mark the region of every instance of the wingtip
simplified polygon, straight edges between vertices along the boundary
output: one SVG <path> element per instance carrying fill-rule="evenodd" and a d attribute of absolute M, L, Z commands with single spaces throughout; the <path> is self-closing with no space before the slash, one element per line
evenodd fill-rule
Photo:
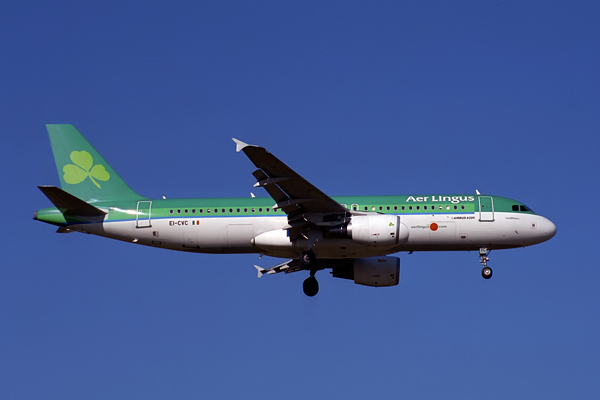
<path fill-rule="evenodd" d="M 258 273 L 258 278 L 261 278 L 263 274 L 264 269 L 261 267 L 257 265 L 255 265 L 253 266 L 257 269 Z"/>
<path fill-rule="evenodd" d="M 244 148 L 250 145 L 241 141 L 237 139 L 233 138 L 232 139 L 236 144 L 236 152 L 240 152 Z"/>

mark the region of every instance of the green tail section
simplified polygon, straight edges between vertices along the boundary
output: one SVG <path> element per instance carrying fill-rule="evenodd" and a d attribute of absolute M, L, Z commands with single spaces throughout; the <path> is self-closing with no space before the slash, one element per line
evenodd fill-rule
<path fill-rule="evenodd" d="M 95 149 L 91 145 L 74 126 L 67 124 L 47 124 L 47 128 L 61 184 L 63 190 L 80 199 L 90 202 L 120 200 L 139 200 L 144 198 L 133 191 Z"/>

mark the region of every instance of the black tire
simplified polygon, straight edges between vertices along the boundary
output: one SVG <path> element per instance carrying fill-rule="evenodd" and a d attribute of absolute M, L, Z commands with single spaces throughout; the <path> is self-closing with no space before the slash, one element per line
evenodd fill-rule
<path fill-rule="evenodd" d="M 482 277 L 485 279 L 490 279 L 492 276 L 493 271 L 492 270 L 490 267 L 484 267 L 482 270 Z"/>
<path fill-rule="evenodd" d="M 312 251 L 310 250 L 303 252 L 300 256 L 300 262 L 303 268 L 308 269 L 312 268 L 316 263 L 316 257 Z"/>
<path fill-rule="evenodd" d="M 303 283 L 303 290 L 306 295 L 310 297 L 311 297 L 315 296 L 318 292 L 319 291 L 319 287 L 318 282 L 315 277 L 308 277 Z"/>

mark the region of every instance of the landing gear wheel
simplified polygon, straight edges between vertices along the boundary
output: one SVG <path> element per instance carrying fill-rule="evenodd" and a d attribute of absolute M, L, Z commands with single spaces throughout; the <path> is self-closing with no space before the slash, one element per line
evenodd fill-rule
<path fill-rule="evenodd" d="M 300 255 L 300 262 L 302 266 L 306 269 L 310 269 L 310 267 L 313 267 L 316 263 L 316 257 L 312 251 L 313 250 L 309 250 L 304 252 Z"/>
<path fill-rule="evenodd" d="M 487 262 L 491 260 L 489 258 L 488 256 L 491 251 L 491 250 L 487 251 L 489 250 L 485 247 L 483 247 L 479 249 L 480 264 L 481 263 L 483 267 L 482 272 L 482 277 L 485 279 L 490 279 L 492 275 L 492 270 L 491 268 L 487 266 Z"/>
<path fill-rule="evenodd" d="M 308 278 L 303 282 L 303 290 L 306 295 L 310 297 L 314 296 L 318 293 L 319 287 L 318 282 L 315 277 L 312 276 Z"/>
<path fill-rule="evenodd" d="M 482 270 L 482 277 L 485 279 L 490 279 L 492 275 L 492 270 L 491 268 L 486 266 Z"/>

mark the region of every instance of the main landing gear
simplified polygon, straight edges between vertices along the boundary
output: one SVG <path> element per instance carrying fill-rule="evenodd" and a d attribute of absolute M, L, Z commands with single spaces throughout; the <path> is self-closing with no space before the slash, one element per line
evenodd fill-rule
<path fill-rule="evenodd" d="M 491 268 L 487 266 L 487 262 L 491 260 L 488 256 L 490 251 L 486 250 L 488 249 L 484 247 L 479 249 L 479 252 L 480 262 L 483 266 L 482 273 L 482 277 L 485 279 L 490 279 L 492 275 L 493 272 Z"/>
<path fill-rule="evenodd" d="M 319 292 L 319 288 L 318 282 L 315 277 L 317 260 L 313 252 L 309 249 L 308 251 L 303 252 L 300 256 L 300 262 L 303 268 L 310 270 L 310 275 L 303 283 L 303 290 L 306 295 L 310 297 L 314 296 Z"/>
<path fill-rule="evenodd" d="M 314 296 L 318 293 L 319 287 L 318 281 L 316 279 L 313 275 L 309 276 L 303 283 L 303 290 L 306 295 L 310 297 Z"/>

